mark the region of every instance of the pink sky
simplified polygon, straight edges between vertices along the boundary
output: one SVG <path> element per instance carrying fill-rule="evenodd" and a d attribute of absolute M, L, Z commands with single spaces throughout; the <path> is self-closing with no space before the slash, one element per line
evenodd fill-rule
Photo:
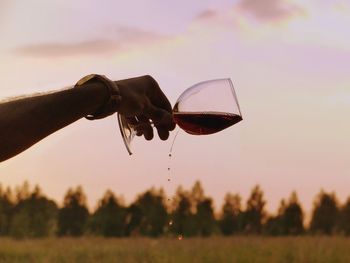
<path fill-rule="evenodd" d="M 61 201 L 69 186 L 83 185 L 92 208 L 108 187 L 129 202 L 139 193 L 152 186 L 161 187 L 172 194 L 177 186 L 191 187 L 195 180 L 201 180 L 207 194 L 214 197 L 218 209 L 227 191 L 240 193 L 245 201 L 254 185 L 259 183 L 265 192 L 269 210 L 274 213 L 281 198 L 288 197 L 292 191 L 296 190 L 306 209 L 310 211 L 313 199 L 320 189 L 335 191 L 342 202 L 350 195 L 350 122 L 350 37 L 347 32 L 350 21 L 350 6 L 347 1 L 314 0 L 310 1 L 254 0 L 230 1 L 226 0 L 176 1 L 104 1 L 98 4 L 94 1 L 30 1 L 6 0 L 0 2 L 0 31 L 2 38 L 0 46 L 1 98 L 11 96 L 55 89 L 72 84 L 82 76 L 91 73 L 102 73 L 116 80 L 146 74 L 154 76 L 173 104 L 182 91 L 193 84 L 207 79 L 228 77 L 233 80 L 242 110 L 244 121 L 216 135 L 199 137 L 180 133 L 175 144 L 171 168 L 172 183 L 167 182 L 168 152 L 172 141 L 162 142 L 158 138 L 149 143 L 137 138 L 133 144 L 134 156 L 128 156 L 119 133 L 115 116 L 100 121 L 90 122 L 83 119 L 51 136 L 21 155 L 0 164 L 0 182 L 4 185 L 19 185 L 26 179 L 32 184 L 38 183 L 47 195 Z"/>

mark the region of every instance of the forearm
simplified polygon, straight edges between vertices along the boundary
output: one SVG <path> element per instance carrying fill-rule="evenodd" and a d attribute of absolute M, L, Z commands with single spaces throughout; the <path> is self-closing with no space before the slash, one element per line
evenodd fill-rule
<path fill-rule="evenodd" d="M 64 90 L 53 93 L 19 99 L 3 103 L 0 103 L 0 162 L 10 158 L 25 150 L 31 146 L 49 135 L 87 115 L 95 112 L 104 102 L 108 94 L 107 89 L 100 83 L 84 85 L 78 88 Z"/>

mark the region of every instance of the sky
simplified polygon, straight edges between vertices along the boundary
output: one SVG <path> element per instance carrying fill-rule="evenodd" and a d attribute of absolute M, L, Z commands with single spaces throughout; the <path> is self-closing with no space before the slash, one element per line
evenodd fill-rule
<path fill-rule="evenodd" d="M 339 201 L 344 202 L 350 194 L 350 37 L 347 30 L 350 20 L 350 5 L 348 1 L 334 0 L 229 0 L 173 1 L 147 0 L 114 1 L 8 0 L 0 0 L 0 76 L 1 83 L 0 98 L 49 91 L 72 85 L 84 75 L 92 73 L 104 74 L 114 80 L 149 74 L 155 78 L 173 105 L 185 89 L 201 81 L 219 78 L 232 78 L 244 120 L 231 128 L 210 136 L 192 136 L 180 131 L 175 142 L 171 161 L 168 156 L 174 134 L 165 142 L 155 139 L 149 143 L 137 137 L 133 143 L 133 155 L 129 156 L 123 144 L 115 115 L 99 121 L 89 121 L 82 119 L 50 136 L 20 155 L 0 164 L 0 184 L 13 186 L 21 184 L 26 180 L 32 184 L 39 184 L 45 193 L 60 203 L 68 187 L 83 185 L 91 209 L 108 188 L 131 203 L 137 194 L 151 187 L 162 187 L 171 195 L 179 185 L 190 188 L 196 180 L 200 180 L 207 194 L 213 197 L 218 211 L 227 192 L 240 193 L 245 203 L 254 185 L 259 184 L 264 191 L 269 212 L 275 212 L 281 199 L 287 198 L 295 189 L 305 210 L 310 212 L 315 195 L 322 189 L 336 192 Z"/>

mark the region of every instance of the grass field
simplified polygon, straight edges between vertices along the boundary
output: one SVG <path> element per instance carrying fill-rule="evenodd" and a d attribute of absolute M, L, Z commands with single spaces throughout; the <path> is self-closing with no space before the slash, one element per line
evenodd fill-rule
<path fill-rule="evenodd" d="M 258 262 L 287 263 L 296 262 L 315 263 L 320 262 L 329 263 L 338 262 L 345 263 L 350 262 L 350 239 L 339 237 L 291 237 L 286 238 L 240 237 L 226 238 L 218 237 L 203 239 L 198 238 L 178 240 L 169 238 L 157 239 L 136 238 L 120 239 L 87 238 L 77 239 L 66 238 L 58 239 L 24 240 L 0 239 L 0 263 L 46 263 L 50 262 L 61 263 L 69 262 L 94 263 L 100 262 L 145 263 L 189 262 L 193 263 L 220 262 L 246 262 L 253 263 Z"/>

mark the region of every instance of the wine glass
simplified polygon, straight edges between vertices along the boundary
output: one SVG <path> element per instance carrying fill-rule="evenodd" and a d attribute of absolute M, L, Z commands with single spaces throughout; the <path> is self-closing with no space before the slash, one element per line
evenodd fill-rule
<path fill-rule="evenodd" d="M 237 123 L 242 120 L 242 115 L 232 81 L 228 78 L 223 79 L 217 79 L 201 82 L 194 85 L 184 91 L 177 100 L 173 109 L 173 118 L 177 125 L 186 132 L 193 135 L 206 135 L 216 133 Z M 124 116 L 118 113 L 118 120 L 121 133 L 126 147 L 129 154 L 132 155 L 131 144 L 136 132 L 132 124 L 128 123 Z"/>

